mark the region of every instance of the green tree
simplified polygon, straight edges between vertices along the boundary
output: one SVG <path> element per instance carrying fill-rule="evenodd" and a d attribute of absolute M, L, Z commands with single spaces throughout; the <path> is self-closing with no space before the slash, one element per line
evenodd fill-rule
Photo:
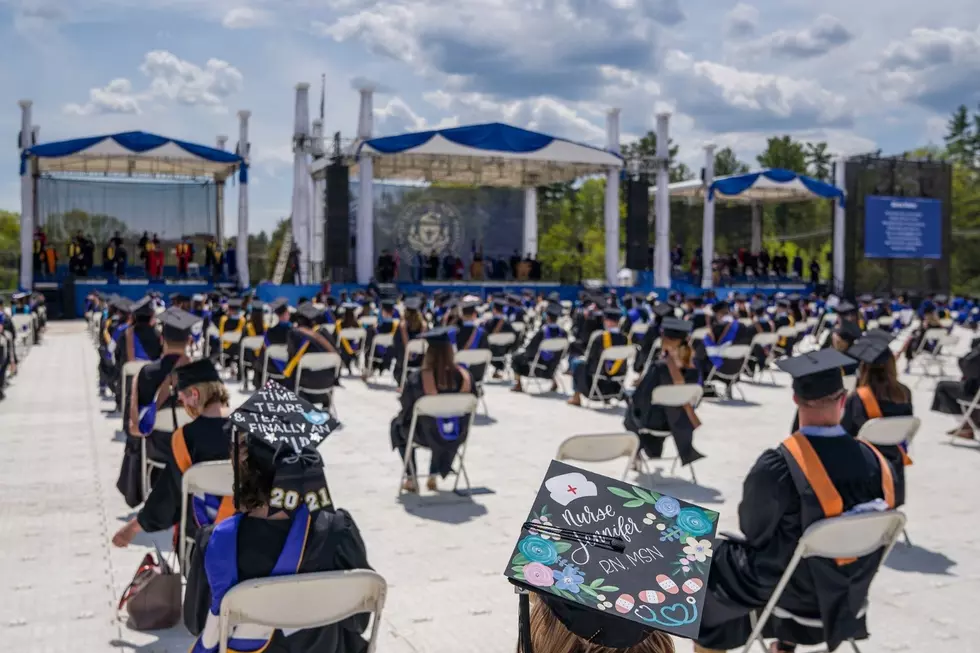
<path fill-rule="evenodd" d="M 955 162 L 962 164 L 969 164 L 973 162 L 977 148 L 977 135 L 980 130 L 974 131 L 967 105 L 961 105 L 952 114 L 947 124 L 947 133 L 944 139 L 946 146 L 946 155 Z M 979 116 L 975 113 L 973 117 L 975 125 Z"/>
<path fill-rule="evenodd" d="M 716 177 L 735 175 L 743 174 L 749 172 L 749 166 L 745 163 L 739 160 L 734 151 L 730 147 L 726 147 L 716 152 L 714 164 L 714 173 Z"/>
<path fill-rule="evenodd" d="M 0 210 L 0 290 L 8 290 L 16 288 L 19 271 L 18 264 L 20 249 L 20 216 L 16 213 Z"/>
<path fill-rule="evenodd" d="M 768 137 L 766 148 L 757 157 L 757 161 L 764 168 L 780 168 L 789 170 L 805 175 L 807 171 L 807 162 L 806 151 L 804 143 L 794 140 L 788 134 L 780 137 Z"/>
<path fill-rule="evenodd" d="M 621 146 L 621 153 L 625 159 L 652 158 L 656 156 L 657 144 L 657 136 L 655 131 L 648 131 L 645 135 L 636 141 Z M 691 170 L 684 164 L 676 161 L 679 148 L 671 138 L 668 144 L 669 168 L 669 177 L 671 182 L 682 181 L 693 178 Z"/>
<path fill-rule="evenodd" d="M 807 167 L 807 171 L 810 176 L 822 181 L 829 181 L 831 174 L 831 156 L 828 150 L 828 146 L 826 142 L 809 142 L 805 144 L 805 154 Z"/>

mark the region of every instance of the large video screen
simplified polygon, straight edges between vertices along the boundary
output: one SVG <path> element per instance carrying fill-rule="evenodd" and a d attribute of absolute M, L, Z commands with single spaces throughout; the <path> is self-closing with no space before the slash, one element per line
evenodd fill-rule
<path fill-rule="evenodd" d="M 866 196 L 865 201 L 865 257 L 891 259 L 942 259 L 942 202 L 936 199 L 880 196 Z"/>

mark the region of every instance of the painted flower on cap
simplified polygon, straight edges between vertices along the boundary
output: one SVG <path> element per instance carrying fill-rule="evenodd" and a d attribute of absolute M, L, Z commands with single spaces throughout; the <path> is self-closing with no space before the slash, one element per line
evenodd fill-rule
<path fill-rule="evenodd" d="M 704 535 L 711 532 L 713 524 L 704 511 L 697 507 L 687 507 L 680 510 L 676 520 L 676 525 L 688 533 L 695 537 Z"/>
<path fill-rule="evenodd" d="M 677 499 L 667 496 L 663 496 L 655 502 L 655 510 L 665 517 L 671 518 L 677 515 L 680 510 L 680 505 Z"/>
<path fill-rule="evenodd" d="M 690 536 L 686 541 L 687 546 L 683 547 L 683 551 L 687 559 L 691 561 L 705 562 L 707 558 L 712 556 L 712 546 L 710 541 L 706 539 L 698 540 Z"/>
<path fill-rule="evenodd" d="M 554 584 L 554 580 L 552 570 L 548 567 L 538 562 L 533 562 L 526 565 L 521 569 L 525 580 L 528 584 L 539 587 L 549 587 Z"/>
<path fill-rule="evenodd" d="M 552 572 L 555 582 L 555 587 L 560 590 L 570 591 L 574 594 L 578 594 L 580 590 L 579 586 L 584 580 L 584 576 L 582 576 L 577 568 L 570 564 L 561 570 L 555 570 Z"/>
<path fill-rule="evenodd" d="M 533 535 L 524 538 L 518 545 L 519 550 L 528 560 L 548 565 L 557 561 L 558 554 L 554 544 L 537 535 Z"/>

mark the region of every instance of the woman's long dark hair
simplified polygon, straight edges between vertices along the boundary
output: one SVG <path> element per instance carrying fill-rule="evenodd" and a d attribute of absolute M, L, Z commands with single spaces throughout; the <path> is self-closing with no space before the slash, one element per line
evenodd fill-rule
<path fill-rule="evenodd" d="M 430 343 L 425 355 L 422 365 L 422 371 L 432 373 L 437 389 L 453 389 L 457 369 L 455 363 L 453 346 L 449 341 Z"/>
<path fill-rule="evenodd" d="M 344 329 L 347 328 L 357 328 L 359 325 L 354 309 L 349 309 L 344 312 L 341 322 L 340 328 Z"/>
<path fill-rule="evenodd" d="M 250 312 L 250 320 L 256 335 L 265 335 L 265 322 L 264 311 L 254 308 Z"/>
<path fill-rule="evenodd" d="M 423 332 L 425 329 L 425 323 L 421 311 L 409 309 L 406 309 L 405 316 L 406 328 L 411 333 L 417 334 Z"/>
<path fill-rule="evenodd" d="M 869 387 L 876 399 L 883 400 L 898 404 L 908 403 L 911 399 L 908 389 L 898 381 L 897 367 L 894 356 L 889 356 L 884 363 L 862 363 L 858 373 L 857 387 Z"/>

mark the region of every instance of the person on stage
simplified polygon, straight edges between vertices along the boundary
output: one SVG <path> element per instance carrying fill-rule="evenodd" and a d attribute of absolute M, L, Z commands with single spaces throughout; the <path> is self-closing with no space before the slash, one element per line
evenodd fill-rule
<path fill-rule="evenodd" d="M 889 462 L 874 446 L 851 437 L 839 422 L 846 397 L 840 368 L 853 360 L 832 348 L 783 360 L 776 364 L 793 377 L 793 399 L 799 410 L 800 429 L 776 448 L 763 453 L 745 478 L 738 523 L 744 537 L 720 540 L 714 552 L 696 653 L 708 653 L 743 647 L 752 629 L 750 614 L 766 605 L 806 528 L 821 519 L 862 512 L 890 510 L 895 507 L 894 473 Z M 793 652 L 797 645 L 825 644 L 832 651 L 847 639 L 867 637 L 863 605 L 883 553 L 880 549 L 855 560 L 829 560 L 811 557 L 801 561 L 782 595 L 779 605 L 791 613 L 822 622 L 822 627 L 804 626 L 790 619 L 770 618 L 763 635 L 776 638 L 770 649 L 773 653 Z"/>
<path fill-rule="evenodd" d="M 178 278 L 186 279 L 189 274 L 189 265 L 192 260 L 195 253 L 194 246 L 186 234 L 176 246 L 175 250 L 177 262 L 177 266 Z"/>
<path fill-rule="evenodd" d="M 417 493 L 418 487 L 413 477 L 418 475 L 414 448 L 408 451 L 408 440 L 415 402 L 423 396 L 446 393 L 475 393 L 475 386 L 468 371 L 463 367 L 455 364 L 450 328 L 441 327 L 427 331 L 420 336 L 427 341 L 428 347 L 420 370 L 409 374 L 400 397 L 401 410 L 391 423 L 390 434 L 392 448 L 399 452 L 400 459 L 405 461 L 407 452 L 410 473 L 403 485 L 403 490 Z M 414 445 L 432 450 L 427 486 L 427 490 L 437 491 L 437 476 L 445 477 L 452 471 L 457 452 L 468 436 L 469 420 L 466 416 L 446 419 L 425 417 L 418 417 L 414 437 Z"/>
<path fill-rule="evenodd" d="M 568 334 L 557 323 L 562 314 L 562 308 L 560 304 L 550 303 L 545 310 L 545 322 L 529 342 L 524 350 L 514 354 L 511 365 L 515 378 L 515 384 L 512 388 L 512 392 L 523 392 L 521 377 L 531 377 L 552 380 L 551 387 L 551 392 L 558 391 L 558 385 L 555 379 L 561 360 L 559 353 L 545 351 L 539 352 L 541 344 L 546 340 L 559 338 L 567 342 Z M 531 366 L 535 361 L 538 357 L 536 369 L 531 370 Z"/>
<path fill-rule="evenodd" d="M 574 393 L 567 403 L 574 406 L 581 406 L 582 394 L 588 396 L 598 369 L 601 352 L 610 347 L 624 345 L 628 342 L 627 336 L 620 331 L 619 324 L 621 313 L 619 309 L 610 307 L 603 310 L 603 331 L 594 338 L 586 353 L 587 357 L 572 359 L 570 363 L 570 371 L 572 375 Z M 604 396 L 615 394 L 622 386 L 628 370 L 625 359 L 624 360 L 606 361 L 604 372 L 607 377 L 598 382 L 597 390 Z"/>

